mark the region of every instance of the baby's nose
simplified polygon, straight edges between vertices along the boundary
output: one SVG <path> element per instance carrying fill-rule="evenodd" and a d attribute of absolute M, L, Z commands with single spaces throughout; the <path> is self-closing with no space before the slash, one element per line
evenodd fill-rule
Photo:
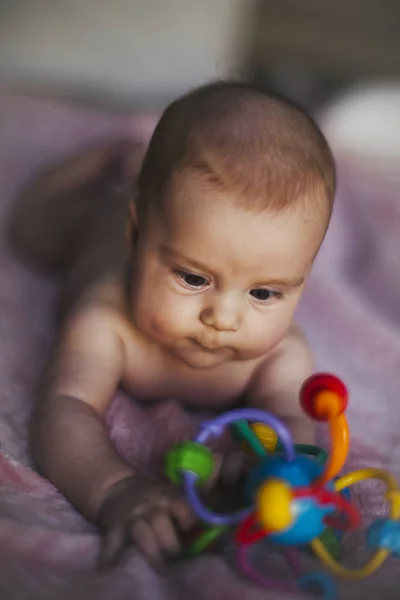
<path fill-rule="evenodd" d="M 239 299 L 231 295 L 224 296 L 220 295 L 218 296 L 214 296 L 203 309 L 200 316 L 200 320 L 205 325 L 213 328 L 219 331 L 238 331 L 241 323 L 243 310 L 242 303 Z"/>

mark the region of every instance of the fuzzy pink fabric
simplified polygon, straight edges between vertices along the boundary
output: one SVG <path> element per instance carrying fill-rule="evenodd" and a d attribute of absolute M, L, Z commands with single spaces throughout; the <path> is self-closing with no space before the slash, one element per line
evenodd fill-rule
<path fill-rule="evenodd" d="M 27 427 L 33 403 L 35 381 L 47 355 L 52 336 L 52 313 L 57 291 L 57 284 L 27 269 L 12 256 L 4 233 L 7 214 L 19 190 L 40 167 L 96 141 L 127 136 L 146 142 L 156 121 L 153 116 L 117 116 L 3 92 L 0 96 L 0 363 L 0 594 L 3 600 L 52 600 L 92 598 L 96 600 L 185 600 L 262 600 L 293 597 L 258 588 L 236 575 L 223 557 L 207 556 L 174 566 L 166 577 L 158 578 L 134 549 L 127 552 L 126 560 L 112 572 L 100 575 L 93 570 L 100 542 L 97 531 L 80 516 L 50 483 L 36 473 L 31 462 L 27 445 Z M 397 398 L 400 385 L 400 280 L 397 276 L 400 253 L 400 205 L 398 201 L 400 179 L 380 178 L 379 171 L 358 169 L 339 155 L 340 177 L 338 200 L 331 229 L 316 264 L 299 313 L 299 318 L 309 336 L 317 361 L 317 368 L 335 372 L 348 384 L 351 395 L 349 417 L 352 435 L 350 467 L 383 466 L 398 475 L 400 451 L 400 405 Z M 112 438 L 120 451 L 129 460 L 140 460 L 145 464 L 159 459 L 172 443 L 193 433 L 193 421 L 174 400 L 145 410 L 123 395 L 118 395 L 109 411 L 108 422 Z M 349 600 L 354 598 L 371 599 L 381 594 L 395 598 L 400 587 L 400 564 L 392 558 L 376 576 L 367 581 L 343 585 L 340 597 Z M 385 514 L 381 487 L 372 482 L 357 488 L 355 496 L 367 518 Z M 353 554 L 363 553 L 359 537 L 349 544 Z M 133 421 L 140 431 L 131 435 Z"/>

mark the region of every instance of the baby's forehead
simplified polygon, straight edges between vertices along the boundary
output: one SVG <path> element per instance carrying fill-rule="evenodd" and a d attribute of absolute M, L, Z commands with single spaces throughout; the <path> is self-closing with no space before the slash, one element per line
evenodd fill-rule
<path fill-rule="evenodd" d="M 235 272 L 246 270 L 250 273 L 271 267 L 268 271 L 273 275 L 275 270 L 301 274 L 311 263 L 323 238 L 323 228 L 301 207 L 272 212 L 268 211 L 250 211 L 234 202 L 229 194 L 215 193 L 200 187 L 191 189 L 189 197 L 182 188 L 178 195 L 165 204 L 159 218 L 160 235 L 159 240 L 161 245 L 174 251 L 179 255 L 197 260 L 207 256 L 207 263 L 214 266 L 215 270 Z"/>
<path fill-rule="evenodd" d="M 160 198 L 159 211 L 164 218 L 170 221 L 179 220 L 182 215 L 196 219 L 198 213 L 206 211 L 216 220 L 225 221 L 229 215 L 229 221 L 238 220 L 242 222 L 245 214 L 253 217 L 255 221 L 264 221 L 277 218 L 288 223 L 297 228 L 302 222 L 306 227 L 314 223 L 325 232 L 329 217 L 329 206 L 325 199 L 323 190 L 319 188 L 317 184 L 311 190 L 296 198 L 292 198 L 292 202 L 282 197 L 280 189 L 266 197 L 263 204 L 255 202 L 250 190 L 246 195 L 241 189 L 222 185 L 206 180 L 193 169 L 178 170 L 171 176 L 169 184 Z"/>

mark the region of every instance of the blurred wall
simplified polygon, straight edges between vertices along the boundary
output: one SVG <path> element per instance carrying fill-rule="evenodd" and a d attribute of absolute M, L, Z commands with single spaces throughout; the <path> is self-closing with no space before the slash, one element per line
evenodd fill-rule
<path fill-rule="evenodd" d="M 257 0 L 255 9 L 252 54 L 249 59 L 253 77 L 296 99 L 311 108 L 355 81 L 387 78 L 399 80 L 400 74 L 400 0 Z"/>
<path fill-rule="evenodd" d="M 53 86 L 119 97 L 144 98 L 175 95 L 188 87 L 211 78 L 241 71 L 251 30 L 253 0 L 0 0 L 0 76 L 2 81 L 19 81 Z"/>

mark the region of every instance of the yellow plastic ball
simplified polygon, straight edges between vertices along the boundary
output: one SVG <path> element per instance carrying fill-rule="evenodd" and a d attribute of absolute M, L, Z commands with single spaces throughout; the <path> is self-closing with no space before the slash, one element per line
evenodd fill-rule
<path fill-rule="evenodd" d="M 270 427 L 264 424 L 260 423 L 255 423 L 251 425 L 251 428 L 262 444 L 267 451 L 272 453 L 275 452 L 278 440 L 276 432 Z"/>
<path fill-rule="evenodd" d="M 266 451 L 273 454 L 276 450 L 278 439 L 277 435 L 274 430 L 270 427 L 262 423 L 253 423 L 251 426 L 252 431 L 257 437 Z M 247 442 L 242 443 L 242 448 L 248 453 L 252 454 L 252 450 Z"/>
<path fill-rule="evenodd" d="M 293 523 L 292 508 L 293 495 L 291 487 L 284 481 L 280 479 L 270 479 L 259 488 L 256 498 L 257 514 L 260 523 L 268 532 L 278 532 L 286 529 Z"/>

